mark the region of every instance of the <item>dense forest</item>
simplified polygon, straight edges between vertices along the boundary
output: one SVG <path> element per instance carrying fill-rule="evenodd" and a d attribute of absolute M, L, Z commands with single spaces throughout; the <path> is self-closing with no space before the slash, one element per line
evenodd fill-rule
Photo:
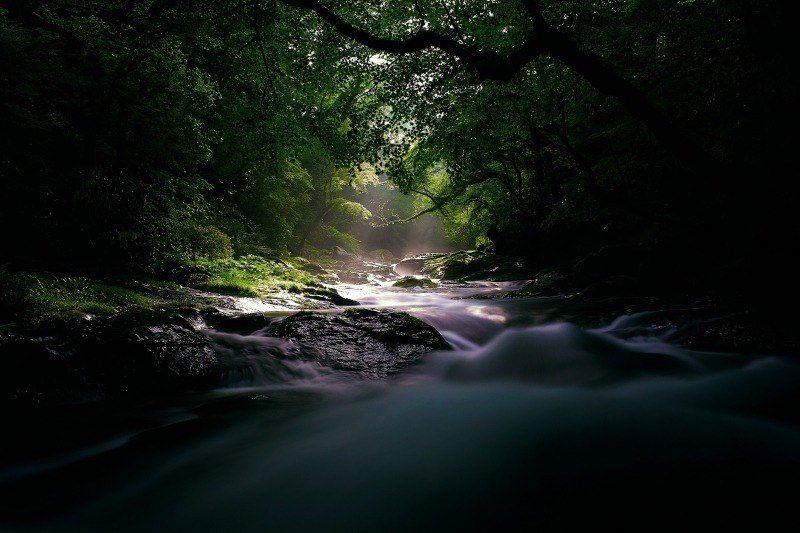
<path fill-rule="evenodd" d="M 779 531 L 796 520 L 800 462 L 800 328 L 786 306 L 795 301 L 800 254 L 798 73 L 794 50 L 795 19 L 791 0 L 0 0 L 0 412 L 7 434 L 0 441 L 0 531 L 562 531 L 603 527 Z"/>
<path fill-rule="evenodd" d="M 796 166 L 797 120 L 797 72 L 789 60 L 791 21 L 784 1 L 654 0 L 475 2 L 470 1 L 358 2 L 336 5 L 313 0 L 223 1 L 121 1 L 21 0 L 3 2 L 0 18 L 0 119 L 2 130 L 0 221 L 5 229 L 0 249 L 5 260 L 156 273 L 196 258 L 342 247 L 355 252 L 360 245 L 350 228 L 366 218 L 369 226 L 392 227 L 423 212 L 439 214 L 452 241 L 465 247 L 490 242 L 502 253 L 521 255 L 539 266 L 570 265 L 604 249 L 598 261 L 627 262 L 632 273 L 724 283 L 786 264 L 796 250 L 795 191 L 782 181 Z M 412 197 L 397 210 L 378 216 L 360 201 L 367 190 L 387 181 Z"/>

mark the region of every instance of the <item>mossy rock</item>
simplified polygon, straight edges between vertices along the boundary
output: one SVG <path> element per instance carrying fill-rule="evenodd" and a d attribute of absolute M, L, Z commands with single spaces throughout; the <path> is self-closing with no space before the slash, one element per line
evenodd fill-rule
<path fill-rule="evenodd" d="M 438 285 L 434 282 L 428 278 L 418 278 L 411 276 L 407 276 L 400 279 L 393 283 L 393 286 L 397 287 L 406 288 L 434 288 Z"/>

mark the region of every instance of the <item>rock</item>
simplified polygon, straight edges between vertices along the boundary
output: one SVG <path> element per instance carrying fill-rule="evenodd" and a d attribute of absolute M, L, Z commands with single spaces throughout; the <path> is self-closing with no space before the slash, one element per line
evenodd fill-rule
<path fill-rule="evenodd" d="M 327 302 L 339 306 L 347 306 L 360 305 L 357 301 L 341 296 L 336 290 L 324 287 L 304 287 L 301 292 L 306 296 L 310 298 Z"/>
<path fill-rule="evenodd" d="M 355 271 L 351 270 L 343 271 L 338 272 L 339 280 L 343 283 L 358 285 L 361 285 L 370 283 L 369 276 L 367 272 Z"/>
<path fill-rule="evenodd" d="M 376 249 L 369 252 L 369 256 L 376 261 L 382 263 L 386 264 L 394 262 L 394 254 L 390 250 L 384 249 Z"/>
<path fill-rule="evenodd" d="M 262 329 L 268 326 L 274 319 L 260 312 L 239 314 L 224 313 L 217 309 L 213 309 L 203 313 L 203 319 L 208 326 L 212 328 L 228 332 L 233 332 L 243 334 L 248 334 Z"/>
<path fill-rule="evenodd" d="M 299 268 L 311 274 L 320 276 L 325 275 L 329 272 L 320 265 L 316 263 L 306 260 L 299 261 L 298 259 Z"/>
<path fill-rule="evenodd" d="M 355 254 L 352 253 L 337 245 L 334 249 L 334 253 L 337 257 L 351 260 L 355 258 Z"/>
<path fill-rule="evenodd" d="M 207 388 L 214 385 L 218 377 L 217 360 L 209 339 L 198 327 L 202 323 L 198 311 L 190 310 L 154 311 L 133 310 L 112 316 L 93 319 L 67 333 L 59 332 L 52 336 L 27 337 L 1 344 L 0 353 L 5 365 L 2 392 L 6 399 L 27 404 L 43 404 L 92 400 L 128 393 L 161 392 Z"/>
<path fill-rule="evenodd" d="M 442 258 L 448 254 L 434 253 L 428 253 L 409 258 L 405 258 L 395 265 L 394 270 L 396 273 L 402 276 L 415 275 L 422 274 L 427 263 Z"/>
<path fill-rule="evenodd" d="M 397 287 L 406 288 L 434 288 L 438 285 L 434 282 L 428 278 L 419 278 L 412 276 L 406 276 L 393 283 L 393 286 Z"/>
<path fill-rule="evenodd" d="M 199 323 L 199 314 L 187 319 L 186 312 L 165 312 L 137 311 L 117 315 L 93 325 L 76 344 L 76 351 L 87 368 L 89 380 L 102 384 L 112 393 L 134 391 L 204 388 L 213 382 L 216 359 L 207 336 L 197 329 Z"/>
<path fill-rule="evenodd" d="M 484 248 L 476 250 L 462 251 L 447 254 L 435 253 L 427 254 L 405 259 L 395 266 L 396 272 L 401 275 L 416 275 L 423 274 L 434 279 L 472 281 L 481 280 L 504 281 L 528 279 L 532 274 L 530 270 L 522 261 L 509 257 L 497 255 Z"/>
<path fill-rule="evenodd" d="M 360 309 L 352 309 L 339 313 L 301 312 L 274 323 L 266 330 L 269 335 L 291 339 L 299 344 L 306 357 L 336 369 L 356 372 L 375 377 L 382 377 L 396 373 L 415 363 L 430 351 L 449 348 L 447 342 L 432 326 L 406 313 Z"/>

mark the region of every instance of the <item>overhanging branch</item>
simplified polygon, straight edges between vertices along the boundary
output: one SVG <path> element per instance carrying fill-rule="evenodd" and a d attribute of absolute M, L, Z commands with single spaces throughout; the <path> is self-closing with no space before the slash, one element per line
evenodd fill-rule
<path fill-rule="evenodd" d="M 284 4 L 313 11 L 343 35 L 376 51 L 394 54 L 407 54 L 435 48 L 457 57 L 465 62 L 478 73 L 481 78 L 499 81 L 508 81 L 531 60 L 542 52 L 533 40 L 527 41 L 505 55 L 482 51 L 477 48 L 461 43 L 450 37 L 431 30 L 421 29 L 407 37 L 399 39 L 388 38 L 374 35 L 344 20 L 331 10 L 317 0 L 281 0 Z"/>
<path fill-rule="evenodd" d="M 547 23 L 536 0 L 521 0 L 533 23 L 534 31 L 523 42 L 505 54 L 484 50 L 461 43 L 445 35 L 422 29 L 406 38 L 395 39 L 376 36 L 344 20 L 318 0 L 279 0 L 285 4 L 313 11 L 342 34 L 374 50 L 394 54 L 412 53 L 431 48 L 437 48 L 460 59 L 482 79 L 508 82 L 530 62 L 541 54 L 549 54 L 583 77 L 599 91 L 616 99 L 633 115 L 638 118 L 663 145 L 689 166 L 713 181 L 721 182 L 732 170 L 705 151 L 651 103 L 645 93 L 619 73 L 615 68 L 597 55 L 582 49 L 570 36 L 555 29 Z"/>

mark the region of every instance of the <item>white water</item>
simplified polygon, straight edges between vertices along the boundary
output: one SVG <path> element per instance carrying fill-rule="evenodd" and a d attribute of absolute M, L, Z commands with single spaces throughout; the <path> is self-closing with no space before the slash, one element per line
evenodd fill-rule
<path fill-rule="evenodd" d="M 153 430 L 62 475 L 54 474 L 43 497 L 62 502 L 62 511 L 43 520 L 47 528 L 286 531 L 466 530 L 518 528 L 561 529 L 571 525 L 613 524 L 644 529 L 691 524 L 769 527 L 793 515 L 794 493 L 783 488 L 800 482 L 799 367 L 793 360 L 777 358 L 744 359 L 736 355 L 692 351 L 668 343 L 674 329 L 649 327 L 644 314 L 625 316 L 591 331 L 557 318 L 561 299 L 495 300 L 467 299 L 472 294 L 508 290 L 510 284 L 474 284 L 427 291 L 396 289 L 386 286 L 344 286 L 340 292 L 369 306 L 405 310 L 437 327 L 454 349 L 429 355 L 423 363 L 394 381 L 365 381 L 309 363 L 285 360 L 290 344 L 260 335 L 213 334 L 219 351 L 251 361 L 257 372 L 232 378 L 227 388 L 203 399 L 182 431 Z M 43 491 L 41 481 L 31 493 Z"/>

